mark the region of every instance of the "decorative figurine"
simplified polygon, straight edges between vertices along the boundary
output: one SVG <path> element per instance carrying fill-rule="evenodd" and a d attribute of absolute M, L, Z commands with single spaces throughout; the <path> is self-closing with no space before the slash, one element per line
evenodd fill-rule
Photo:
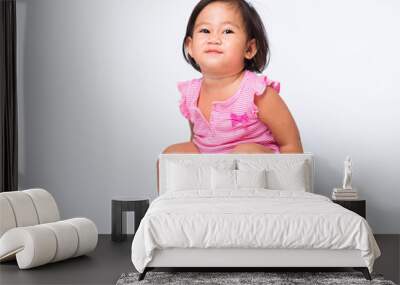
<path fill-rule="evenodd" d="M 342 185 L 343 190 L 351 190 L 352 188 L 351 184 L 352 180 L 352 162 L 350 156 L 347 156 L 345 161 L 344 164 L 344 172 L 343 187 Z"/>

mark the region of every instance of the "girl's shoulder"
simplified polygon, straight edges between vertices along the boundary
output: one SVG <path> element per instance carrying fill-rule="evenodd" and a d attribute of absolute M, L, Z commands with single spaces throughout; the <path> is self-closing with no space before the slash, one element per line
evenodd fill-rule
<path fill-rule="evenodd" d="M 201 80 L 202 79 L 196 78 L 188 80 L 180 81 L 177 82 L 177 87 L 182 96 L 186 96 L 185 97 L 192 95 L 196 87 L 199 87 L 196 85 L 200 84 Z"/>
<path fill-rule="evenodd" d="M 255 72 L 249 71 L 248 84 L 249 85 L 251 89 L 253 89 L 255 95 L 259 96 L 263 94 L 268 86 L 272 88 L 278 93 L 280 92 L 280 82 L 275 80 L 270 79 L 267 75 L 262 75 L 264 74 L 257 75 Z"/>
<path fill-rule="evenodd" d="M 192 114 L 193 112 L 194 104 L 194 100 L 196 95 L 196 91 L 201 83 L 201 79 L 195 78 L 194 79 L 182 81 L 178 81 L 177 83 L 177 87 L 180 93 L 179 108 L 184 117 L 188 119 L 193 122 Z"/>

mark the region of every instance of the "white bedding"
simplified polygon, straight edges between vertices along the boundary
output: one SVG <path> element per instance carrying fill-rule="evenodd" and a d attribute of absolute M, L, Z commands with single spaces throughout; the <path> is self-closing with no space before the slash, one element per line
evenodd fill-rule
<path fill-rule="evenodd" d="M 158 197 L 152 202 L 133 239 L 131 257 L 135 267 L 140 273 L 152 259 L 154 249 L 160 249 L 172 247 L 185 248 L 191 247 L 198 248 L 295 248 L 310 249 L 314 248 L 323 249 L 358 249 L 370 272 L 372 271 L 374 260 L 380 256 L 380 252 L 367 221 L 360 216 L 334 203 L 328 197 L 308 192 L 259 189 L 243 189 L 239 191 L 217 191 L 219 192 L 192 190 L 173 192 L 168 192 Z"/>

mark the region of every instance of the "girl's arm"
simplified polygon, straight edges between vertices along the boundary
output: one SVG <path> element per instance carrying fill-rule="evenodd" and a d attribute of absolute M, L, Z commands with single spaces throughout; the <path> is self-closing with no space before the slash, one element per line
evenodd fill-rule
<path fill-rule="evenodd" d="M 303 153 L 303 149 L 299 132 L 295 122 L 287 106 L 276 90 L 270 87 L 267 87 L 264 93 L 260 96 L 255 96 L 254 104 L 259 108 L 258 116 L 262 122 L 268 126 L 280 148 L 280 153 Z"/>

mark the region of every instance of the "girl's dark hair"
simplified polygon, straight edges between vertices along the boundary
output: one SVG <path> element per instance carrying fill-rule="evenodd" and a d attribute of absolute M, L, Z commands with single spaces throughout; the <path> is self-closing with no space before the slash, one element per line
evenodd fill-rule
<path fill-rule="evenodd" d="M 270 57 L 270 49 L 264 25 L 258 13 L 251 4 L 244 0 L 201 0 L 194 8 L 191 14 L 188 22 L 185 36 L 183 41 L 182 48 L 184 59 L 194 67 L 197 71 L 201 72 L 200 67 L 192 57 L 186 52 L 185 45 L 186 39 L 189 37 L 193 37 L 193 31 L 196 19 L 202 10 L 209 4 L 215 2 L 225 2 L 236 6 L 241 13 L 245 26 L 248 40 L 255 38 L 257 49 L 257 53 L 251 60 L 245 59 L 245 64 L 244 69 L 261 73 L 269 63 Z"/>

